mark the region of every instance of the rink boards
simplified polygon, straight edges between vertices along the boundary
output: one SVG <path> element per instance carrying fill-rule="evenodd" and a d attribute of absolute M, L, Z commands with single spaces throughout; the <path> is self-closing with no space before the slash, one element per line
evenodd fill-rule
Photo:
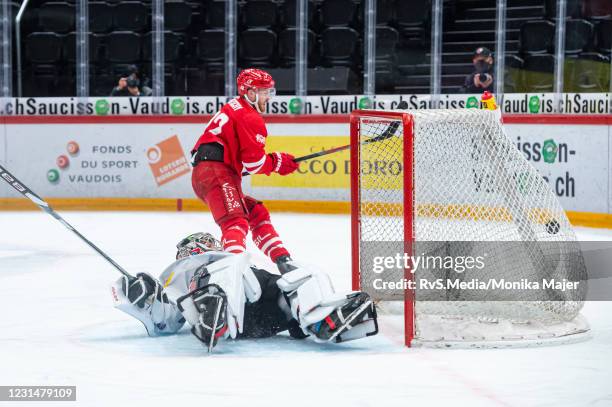
<path fill-rule="evenodd" d="M 211 116 L 129 116 L 79 117 L 22 116 L 2 118 L 4 124 L 0 136 L 0 161 L 21 180 L 57 207 L 74 209 L 201 210 L 205 207 L 196 200 L 191 187 L 189 158 L 191 149 Z M 506 130 L 515 145 L 539 171 L 559 198 L 573 223 L 596 226 L 612 226 L 612 133 L 610 129 L 612 117 L 608 115 L 515 115 L 505 116 Z M 271 209 L 302 212 L 345 213 L 349 211 L 349 154 L 345 151 L 302 163 L 299 172 L 286 177 L 275 175 L 246 177 L 243 183 L 245 192 L 267 202 Z M 268 117 L 268 151 L 287 151 L 299 156 L 347 144 L 349 132 L 348 116 L 313 115 L 305 116 L 277 115 Z M 0 209 L 34 209 L 31 205 L 7 188 L 0 188 Z M 374 161 L 365 170 L 374 172 L 397 171 L 399 167 L 393 162 Z"/>

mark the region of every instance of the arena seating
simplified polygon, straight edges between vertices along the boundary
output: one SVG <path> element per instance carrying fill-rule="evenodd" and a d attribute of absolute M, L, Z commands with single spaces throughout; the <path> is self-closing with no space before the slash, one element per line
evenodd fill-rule
<path fill-rule="evenodd" d="M 221 0 L 172 0 L 165 2 L 165 88 L 167 94 L 186 95 L 224 94 L 225 22 L 226 1 Z M 400 0 L 377 0 L 376 93 L 428 93 L 430 85 L 431 0 L 410 0 L 410 5 Z M 130 64 L 137 64 L 146 76 L 151 77 L 151 1 L 94 0 L 89 3 L 90 87 L 93 96 L 106 96 Z M 24 71 L 31 80 L 25 91 L 27 97 L 76 93 L 67 77 L 74 76 L 75 50 L 75 0 L 53 1 L 32 0 L 23 20 L 22 36 L 25 40 Z M 507 0 L 505 91 L 528 92 L 548 89 L 552 81 L 549 63 L 554 62 L 556 18 L 556 0 Z M 362 92 L 364 16 L 365 0 L 308 0 L 308 68 L 341 68 L 350 70 L 350 76 L 356 78 L 357 92 Z M 270 69 L 292 69 L 295 64 L 296 0 L 240 0 L 237 12 L 237 62 L 239 68 L 254 66 Z M 566 89 L 609 90 L 609 70 L 604 74 L 611 55 L 612 18 L 608 0 L 568 0 L 566 27 Z M 442 93 L 460 92 L 466 75 L 472 72 L 472 54 L 477 47 L 485 46 L 495 52 L 495 5 L 487 0 L 443 0 Z M 53 79 L 58 69 L 62 74 Z"/>

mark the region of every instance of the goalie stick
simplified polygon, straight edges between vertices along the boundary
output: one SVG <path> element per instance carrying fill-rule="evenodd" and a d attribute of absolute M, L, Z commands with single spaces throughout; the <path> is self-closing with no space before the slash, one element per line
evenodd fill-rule
<path fill-rule="evenodd" d="M 393 136 L 399 127 L 400 123 L 399 121 L 395 121 L 390 124 L 384 132 L 377 136 L 365 141 L 361 143 L 363 145 L 382 141 L 389 138 Z M 350 149 L 350 144 L 348 145 L 341 146 L 311 154 L 295 158 L 294 162 L 300 162 L 323 156 Z M 407 102 L 403 101 L 399 103 L 398 108 L 399 110 L 403 110 L 408 108 Z M 242 176 L 247 176 L 251 174 L 246 171 L 242 172 Z"/>
<path fill-rule="evenodd" d="M 100 249 L 85 237 L 64 219 L 41 198 L 10 173 L 0 164 L 0 177 L 21 194 L 29 199 L 36 204 L 39 208 L 53 217 L 78 236 L 82 240 L 99 254 L 113 266 L 117 270 L 125 276 L 131 281 L 136 279 Z"/>

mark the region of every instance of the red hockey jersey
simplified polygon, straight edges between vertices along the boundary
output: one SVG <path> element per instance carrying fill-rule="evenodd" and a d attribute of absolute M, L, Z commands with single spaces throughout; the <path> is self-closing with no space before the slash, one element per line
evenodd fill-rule
<path fill-rule="evenodd" d="M 242 96 L 231 100 L 218 111 L 209 122 L 191 152 L 197 151 L 201 144 L 216 142 L 224 146 L 224 162 L 231 167 L 240 175 L 244 169 L 250 173 L 263 173 L 269 175 L 273 166 L 271 160 L 265 153 L 265 146 L 267 135 L 267 130 L 263 118 Z"/>

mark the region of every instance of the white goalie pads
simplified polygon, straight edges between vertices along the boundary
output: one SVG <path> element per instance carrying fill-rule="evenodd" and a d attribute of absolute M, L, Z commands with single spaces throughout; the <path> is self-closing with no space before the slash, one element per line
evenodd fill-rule
<path fill-rule="evenodd" d="M 236 338 L 238 334 L 242 332 L 244 325 L 244 308 L 247 301 L 251 303 L 258 301 L 262 294 L 261 287 L 258 281 L 250 267 L 250 259 L 248 253 L 240 253 L 242 254 L 230 255 L 206 266 L 209 276 L 206 284 L 213 284 L 219 286 L 225 293 L 228 302 L 226 314 L 226 318 L 228 325 L 228 330 L 226 335 L 232 338 Z M 199 323 L 199 313 L 191 297 L 187 296 L 182 299 L 180 304 L 183 309 L 183 316 L 193 327 Z"/>
<path fill-rule="evenodd" d="M 345 304 L 347 300 L 346 294 L 336 293 L 329 277 L 326 273 L 310 269 L 301 267 L 283 275 L 276 283 L 282 291 L 286 293 L 289 298 L 292 316 L 297 320 L 303 329 L 322 320 L 329 315 L 336 309 Z"/>

